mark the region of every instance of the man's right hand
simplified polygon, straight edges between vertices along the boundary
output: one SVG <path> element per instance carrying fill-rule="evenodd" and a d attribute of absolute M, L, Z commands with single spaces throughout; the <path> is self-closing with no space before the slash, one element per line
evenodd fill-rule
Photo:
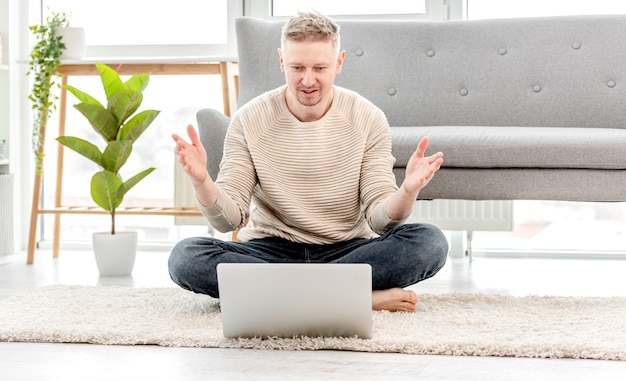
<path fill-rule="evenodd" d="M 196 196 L 203 205 L 209 206 L 215 204 L 217 197 L 217 189 L 209 175 L 207 169 L 207 153 L 200 141 L 197 133 L 192 125 L 187 125 L 187 131 L 190 140 L 190 144 L 177 134 L 172 134 L 172 137 L 176 143 L 175 150 L 178 160 L 186 174 L 188 175 L 196 192 Z"/>

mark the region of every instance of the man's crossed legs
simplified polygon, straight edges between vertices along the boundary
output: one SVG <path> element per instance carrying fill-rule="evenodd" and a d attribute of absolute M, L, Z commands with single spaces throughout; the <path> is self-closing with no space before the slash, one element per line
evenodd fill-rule
<path fill-rule="evenodd" d="M 437 227 L 427 224 L 406 224 L 396 227 L 378 238 L 368 239 L 355 239 L 335 244 L 321 245 L 301 244 L 278 238 L 259 239 L 246 242 L 236 242 L 224 241 L 209 237 L 197 237 L 184 239 L 173 248 L 168 263 L 170 275 L 173 281 L 185 289 L 219 298 L 216 267 L 220 263 L 366 263 L 372 266 L 372 309 L 378 310 L 415 312 L 418 298 L 415 292 L 404 288 L 434 276 L 445 264 L 448 251 L 448 243 L 444 235 Z"/>

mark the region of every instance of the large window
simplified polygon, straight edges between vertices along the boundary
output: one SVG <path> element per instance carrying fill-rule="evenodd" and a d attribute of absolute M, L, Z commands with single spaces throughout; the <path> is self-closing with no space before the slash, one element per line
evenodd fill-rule
<path fill-rule="evenodd" d="M 218 0 L 179 0 L 175 2 L 162 2 L 150 0 L 108 0 L 102 3 L 90 0 L 42 0 L 44 18 L 48 12 L 65 12 L 70 14 L 71 25 L 86 28 L 85 38 L 87 46 L 86 55 L 90 57 L 173 57 L 187 57 L 191 56 L 208 57 L 235 57 L 234 18 L 243 15 L 243 5 L 241 1 Z"/>

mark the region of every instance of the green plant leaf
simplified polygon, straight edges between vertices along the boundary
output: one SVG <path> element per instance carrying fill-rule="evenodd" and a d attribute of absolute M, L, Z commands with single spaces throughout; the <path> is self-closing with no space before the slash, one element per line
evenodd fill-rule
<path fill-rule="evenodd" d="M 107 142 L 110 141 L 115 140 L 118 133 L 118 125 L 116 119 L 110 111 L 98 105 L 85 103 L 81 103 L 73 106 L 87 118 L 94 130 L 100 134 Z"/>
<path fill-rule="evenodd" d="M 76 137 L 68 136 L 60 136 L 56 138 L 59 143 L 71 149 L 81 155 L 85 157 L 98 165 L 103 166 L 102 161 L 103 155 L 98 148 L 93 144 L 85 140 Z"/>
<path fill-rule="evenodd" d="M 112 95 L 108 100 L 108 109 L 115 117 L 119 126 L 121 126 L 126 120 L 129 117 L 139 108 L 143 100 L 143 96 L 141 92 L 124 89 Z"/>
<path fill-rule="evenodd" d="M 107 211 L 111 212 L 118 208 L 123 200 L 124 194 L 124 188 L 122 180 L 114 173 L 108 170 L 104 170 L 97 173 L 92 177 L 91 186 L 91 194 L 94 201 L 98 206 Z"/>
<path fill-rule="evenodd" d="M 140 181 L 148 175 L 153 171 L 156 169 L 152 167 L 151 167 L 137 174 L 129 179 L 125 182 L 123 184 L 124 194 L 130 190 L 132 188 Z"/>
<path fill-rule="evenodd" d="M 146 110 L 140 113 L 139 113 L 134 116 L 121 128 L 120 133 L 119 140 L 125 140 L 127 139 L 133 142 L 135 142 L 141 135 L 150 125 L 156 118 L 159 115 L 160 111 L 154 110 Z"/>
<path fill-rule="evenodd" d="M 149 74 L 145 73 L 139 74 L 134 75 L 128 80 L 124 84 L 126 89 L 141 92 L 147 87 L 149 80 Z"/>
<path fill-rule="evenodd" d="M 132 141 L 120 141 L 116 140 L 108 143 L 102 155 L 102 167 L 107 170 L 117 174 L 122 166 L 123 166 L 129 157 L 132 151 Z"/>
<path fill-rule="evenodd" d="M 101 79 L 106 96 L 108 101 L 112 95 L 117 93 L 125 88 L 123 83 L 120 78 L 119 74 L 109 66 L 98 62 L 96 62 L 96 66 L 100 74 Z"/>
<path fill-rule="evenodd" d="M 78 99 L 80 103 L 84 103 L 98 105 L 103 108 L 104 108 L 100 102 L 96 99 L 82 91 L 70 85 L 65 85 L 65 88 L 69 91 Z"/>

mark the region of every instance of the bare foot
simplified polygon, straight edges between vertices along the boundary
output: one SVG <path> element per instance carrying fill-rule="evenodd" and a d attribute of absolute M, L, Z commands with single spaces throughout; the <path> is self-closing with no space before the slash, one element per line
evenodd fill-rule
<path fill-rule="evenodd" d="M 410 290 L 405 290 L 401 288 L 391 288 L 393 289 L 379 290 L 372 291 L 372 310 L 387 310 L 393 312 L 416 312 L 416 304 L 418 300 L 417 294 Z"/>

